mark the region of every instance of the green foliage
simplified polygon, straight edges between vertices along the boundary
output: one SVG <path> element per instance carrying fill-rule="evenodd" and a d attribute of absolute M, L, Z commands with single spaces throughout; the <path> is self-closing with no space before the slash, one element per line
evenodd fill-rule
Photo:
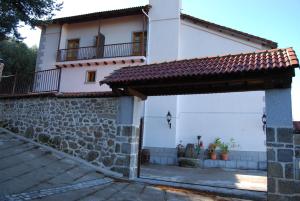
<path fill-rule="evenodd" d="M 235 148 L 239 146 L 235 141 L 233 138 L 231 138 L 229 143 L 225 143 L 223 142 L 219 145 L 221 152 L 222 153 L 226 154 L 229 153 L 229 149 L 231 149 Z"/>
<path fill-rule="evenodd" d="M 28 48 L 26 44 L 22 42 L 21 42 L 11 39 L 12 40 L 8 40 L 0 41 L 0 56 L 4 61 L 5 66 L 4 67 L 3 75 L 9 75 L 18 73 L 19 74 L 27 74 L 35 71 L 35 67 L 37 51 L 37 47 Z"/>
<path fill-rule="evenodd" d="M 41 20 L 50 20 L 53 16 L 55 11 L 59 11 L 62 7 L 62 3 L 56 3 L 56 0 L 0 0 L 0 11 L 1 15 L 0 20 L 0 41 L 4 40 L 8 38 L 13 37 L 16 39 L 21 40 L 22 38 L 18 31 L 18 27 L 20 27 L 20 22 L 26 25 L 33 27 L 39 25 L 41 22 Z"/>

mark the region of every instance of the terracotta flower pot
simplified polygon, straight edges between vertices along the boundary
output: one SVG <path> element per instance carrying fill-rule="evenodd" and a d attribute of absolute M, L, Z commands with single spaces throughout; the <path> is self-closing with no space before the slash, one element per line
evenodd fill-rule
<path fill-rule="evenodd" d="M 228 153 L 222 153 L 221 156 L 222 160 L 223 160 L 227 161 L 228 159 Z"/>
<path fill-rule="evenodd" d="M 217 158 L 217 157 L 216 153 L 211 153 L 210 156 L 211 160 L 216 160 Z"/>

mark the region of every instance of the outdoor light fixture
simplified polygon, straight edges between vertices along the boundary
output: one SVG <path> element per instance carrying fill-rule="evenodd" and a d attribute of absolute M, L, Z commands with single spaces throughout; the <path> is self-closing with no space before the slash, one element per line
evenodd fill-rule
<path fill-rule="evenodd" d="M 266 129 L 267 118 L 266 114 L 263 114 L 262 118 L 263 128 L 264 132 Z"/>
<path fill-rule="evenodd" d="M 166 119 L 170 129 L 171 129 L 171 124 L 172 116 L 169 110 L 166 116 Z"/>

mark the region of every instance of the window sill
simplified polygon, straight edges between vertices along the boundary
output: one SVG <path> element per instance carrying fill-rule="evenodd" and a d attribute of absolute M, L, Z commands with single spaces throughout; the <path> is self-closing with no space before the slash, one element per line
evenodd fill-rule
<path fill-rule="evenodd" d="M 96 80 L 95 82 L 84 82 L 84 84 L 96 84 Z"/>

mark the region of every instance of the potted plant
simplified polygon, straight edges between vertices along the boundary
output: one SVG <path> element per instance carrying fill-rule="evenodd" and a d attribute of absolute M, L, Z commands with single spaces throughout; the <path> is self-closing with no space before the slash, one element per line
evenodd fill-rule
<path fill-rule="evenodd" d="M 229 145 L 225 143 L 221 143 L 220 145 L 221 155 L 221 159 L 224 160 L 228 160 L 229 146 Z"/>
<path fill-rule="evenodd" d="M 185 148 L 182 144 L 182 141 L 180 141 L 180 142 L 177 146 L 177 156 L 178 158 L 186 156 L 185 155 Z"/>
<path fill-rule="evenodd" d="M 219 145 L 221 152 L 221 159 L 224 160 L 228 160 L 229 156 L 228 158 L 229 148 L 231 149 L 239 146 L 235 143 L 235 142 L 233 138 L 231 138 L 229 143 L 224 143 L 224 142 Z"/>
<path fill-rule="evenodd" d="M 208 148 L 208 151 L 210 159 L 215 160 L 217 159 L 216 150 L 216 146 L 217 148 L 216 144 L 212 143 L 211 143 Z"/>
<path fill-rule="evenodd" d="M 216 138 L 214 143 L 211 143 L 208 148 L 208 152 L 210 157 L 210 159 L 215 160 L 217 159 L 216 149 L 219 145 L 220 147 L 221 142 L 220 138 Z"/>

